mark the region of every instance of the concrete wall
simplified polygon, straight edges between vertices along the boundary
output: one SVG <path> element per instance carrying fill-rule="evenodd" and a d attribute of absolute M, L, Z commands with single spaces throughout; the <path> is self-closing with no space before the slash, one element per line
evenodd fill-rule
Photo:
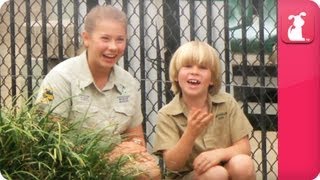
<path fill-rule="evenodd" d="M 36 85 L 38 81 L 42 79 L 43 59 L 43 46 L 44 48 L 42 30 L 43 26 L 42 21 L 41 0 L 31 0 L 29 10 L 31 11 L 30 18 L 30 27 L 27 27 L 26 18 L 26 3 L 22 0 L 15 0 L 14 14 L 14 22 L 10 22 L 10 15 L 9 11 L 10 7 L 8 2 L 3 5 L 0 11 L 1 18 L 0 31 L 0 37 L 1 41 L 0 48 L 0 60 L 1 58 L 0 68 L 1 86 L 0 84 L 1 94 L 1 98 L 7 97 L 3 100 L 6 105 L 11 104 L 12 86 L 12 79 L 16 80 L 16 85 L 17 95 L 23 95 L 24 97 L 19 98 L 22 102 L 27 96 L 26 82 L 27 76 L 27 64 L 29 60 L 27 58 L 27 51 L 28 47 L 26 39 L 27 39 L 27 28 L 30 28 L 30 39 L 29 46 L 31 49 L 31 60 L 33 85 Z M 67 1 L 63 1 L 64 14 L 62 14 L 63 20 L 63 35 L 59 37 L 58 32 L 58 14 L 57 5 L 47 2 L 46 8 L 47 20 L 45 26 L 47 31 L 46 42 L 48 58 L 58 58 L 58 42 L 59 38 L 62 38 L 63 44 L 63 53 L 64 57 L 70 57 L 75 55 L 75 48 L 73 44 L 74 28 L 73 24 L 70 19 L 73 15 L 73 8 L 72 3 L 66 4 Z M 12 54 L 11 49 L 12 42 L 15 48 L 15 54 Z M 14 24 L 14 34 L 11 33 L 11 25 Z M 12 56 L 14 56 L 13 63 L 12 60 Z M 14 67 L 16 71 L 12 72 Z"/>

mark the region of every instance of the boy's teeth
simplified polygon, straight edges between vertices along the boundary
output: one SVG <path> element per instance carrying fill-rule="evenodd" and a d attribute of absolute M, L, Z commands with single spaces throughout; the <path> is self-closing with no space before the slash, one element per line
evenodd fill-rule
<path fill-rule="evenodd" d="M 200 82 L 197 80 L 188 80 L 189 83 L 195 84 L 199 84 Z"/>

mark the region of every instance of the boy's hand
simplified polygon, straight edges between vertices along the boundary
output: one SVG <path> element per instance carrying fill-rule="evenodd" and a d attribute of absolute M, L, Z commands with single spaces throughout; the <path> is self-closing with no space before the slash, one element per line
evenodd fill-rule
<path fill-rule="evenodd" d="M 199 175 L 200 175 L 205 172 L 210 168 L 214 166 L 219 165 L 222 161 L 223 153 L 223 149 L 217 149 L 215 150 L 207 151 L 203 152 L 196 157 L 193 163 L 195 173 Z"/>
<path fill-rule="evenodd" d="M 196 109 L 192 108 L 188 116 L 187 128 L 186 131 L 191 134 L 194 138 L 198 137 L 201 133 L 213 119 L 213 115 L 212 113 L 208 113 L 200 109 Z"/>

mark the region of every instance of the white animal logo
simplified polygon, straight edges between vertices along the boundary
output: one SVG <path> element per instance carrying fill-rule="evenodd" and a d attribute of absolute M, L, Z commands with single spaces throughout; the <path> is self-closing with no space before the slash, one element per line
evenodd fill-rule
<path fill-rule="evenodd" d="M 293 19 L 293 23 L 292 24 L 288 29 L 288 36 L 289 40 L 294 41 L 305 41 L 305 39 L 302 34 L 302 28 L 305 23 L 304 19 L 302 17 L 307 15 L 306 12 L 301 12 L 297 15 L 289 15 L 288 19 L 291 20 Z"/>
<path fill-rule="evenodd" d="M 312 180 L 320 180 L 320 172 L 317 177 L 314 179 Z"/>
<path fill-rule="evenodd" d="M 320 0 L 310 0 L 314 2 L 318 5 L 319 9 L 320 7 Z"/>

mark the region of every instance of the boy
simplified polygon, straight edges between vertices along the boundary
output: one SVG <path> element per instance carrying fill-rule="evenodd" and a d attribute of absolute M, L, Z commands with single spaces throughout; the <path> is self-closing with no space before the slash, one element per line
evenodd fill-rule
<path fill-rule="evenodd" d="M 244 179 L 246 180 L 255 179 L 255 174 L 254 165 L 250 155 L 251 152 L 248 138 L 248 134 L 252 131 L 252 127 L 233 97 L 227 93 L 219 92 L 221 85 L 221 74 L 219 58 L 217 52 L 210 46 L 204 42 L 192 41 L 181 46 L 174 54 L 171 60 L 170 67 L 170 79 L 172 83 L 172 90 L 175 95 L 174 99 L 168 104 L 159 110 L 156 131 L 154 150 L 155 154 L 162 155 L 166 168 L 169 172 L 169 177 L 175 179 L 197 179 L 201 180 L 206 179 L 214 180 L 232 179 Z"/>

